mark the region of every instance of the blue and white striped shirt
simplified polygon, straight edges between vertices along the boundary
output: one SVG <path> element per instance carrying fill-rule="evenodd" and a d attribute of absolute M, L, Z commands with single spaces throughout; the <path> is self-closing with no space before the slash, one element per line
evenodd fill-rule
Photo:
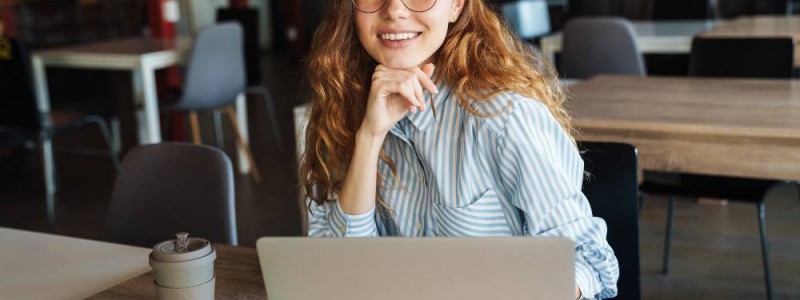
<path fill-rule="evenodd" d="M 503 93 L 488 101 L 472 101 L 471 106 L 488 117 L 477 116 L 463 108 L 444 86 L 439 86 L 440 92 L 434 98 L 436 118 L 430 109 L 407 115 L 391 129 L 382 148 L 395 162 L 399 181 L 395 180 L 389 167 L 384 162 L 379 162 L 379 171 L 383 177 L 380 193 L 391 212 L 378 208 L 361 215 L 347 215 L 335 201 L 320 205 L 310 202 L 309 235 L 343 237 L 384 236 L 493 236 L 522 235 L 567 237 L 576 242 L 576 281 L 585 298 L 608 298 L 617 294 L 616 283 L 619 275 L 618 262 L 606 239 L 606 226 L 603 219 L 592 217 L 590 205 L 581 191 L 583 176 L 583 162 L 576 148 L 544 104 L 514 93 Z"/>

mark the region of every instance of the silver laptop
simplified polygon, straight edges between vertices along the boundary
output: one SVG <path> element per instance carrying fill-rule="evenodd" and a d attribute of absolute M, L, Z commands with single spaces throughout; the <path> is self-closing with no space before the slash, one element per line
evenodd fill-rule
<path fill-rule="evenodd" d="M 311 238 L 298 237 L 266 238 L 257 240 L 258 255 L 269 300 L 376 300 L 430 300 L 556 299 L 575 299 L 574 265 L 574 243 L 566 238 L 508 237 L 470 238 Z"/>

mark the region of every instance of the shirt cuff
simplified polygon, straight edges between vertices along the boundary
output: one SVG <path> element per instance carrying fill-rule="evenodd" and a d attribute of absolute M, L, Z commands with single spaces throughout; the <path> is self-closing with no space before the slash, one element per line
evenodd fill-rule
<path fill-rule="evenodd" d="M 590 299 L 596 299 L 594 296 L 598 294 L 601 289 L 598 282 L 595 278 L 596 276 L 594 272 L 590 266 L 585 262 L 579 259 L 575 261 L 575 267 L 576 275 L 575 277 L 576 283 L 581 292 L 581 296 L 579 299 L 583 300 Z"/>
<path fill-rule="evenodd" d="M 332 211 L 330 219 L 332 230 L 337 233 L 336 236 L 353 237 L 362 237 L 377 236 L 377 228 L 375 222 L 375 205 L 368 212 L 357 215 L 351 215 L 346 213 L 340 206 L 338 201 L 336 201 L 335 209 Z"/>

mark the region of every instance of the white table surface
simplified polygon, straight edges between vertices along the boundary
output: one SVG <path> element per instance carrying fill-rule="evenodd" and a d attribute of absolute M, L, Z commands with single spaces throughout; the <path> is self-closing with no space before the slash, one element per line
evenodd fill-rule
<path fill-rule="evenodd" d="M 61 67 L 87 69 L 131 71 L 134 94 L 134 107 L 142 107 L 136 112 L 137 118 L 139 144 L 161 143 L 160 125 L 155 76 L 156 70 L 183 63 L 188 57 L 191 41 L 187 39 L 173 40 L 150 38 L 127 38 L 113 41 L 83 44 L 35 51 L 31 55 L 38 109 L 43 115 L 50 112 L 50 103 L 46 72 L 46 67 Z M 244 140 L 248 139 L 245 96 L 243 92 L 237 97 L 236 104 L 238 121 Z M 249 173 L 248 158 L 237 144 L 240 172 Z M 92 88 L 89 83 L 86 88 Z"/>
<path fill-rule="evenodd" d="M 636 34 L 635 38 L 639 50 L 644 53 L 678 54 L 690 52 L 692 38 L 697 34 L 711 29 L 715 25 L 715 21 L 631 21 Z M 555 57 L 555 53 L 560 52 L 562 48 L 562 33 L 558 32 L 541 39 L 542 55 L 553 63 Z"/>
<path fill-rule="evenodd" d="M 148 259 L 151 249 L 109 243 L 0 227 L 0 299 L 83 299 L 147 272 L 151 270 Z"/>

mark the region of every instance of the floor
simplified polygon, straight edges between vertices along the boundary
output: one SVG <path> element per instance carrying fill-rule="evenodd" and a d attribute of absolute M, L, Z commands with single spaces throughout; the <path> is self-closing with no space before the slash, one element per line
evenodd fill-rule
<path fill-rule="evenodd" d="M 733 203 L 724 206 L 699 204 L 689 199 L 682 199 L 677 205 L 671 271 L 667 276 L 660 273 L 667 203 L 663 197 L 650 196 L 643 207 L 641 222 L 641 250 L 643 299 L 765 299 L 756 212 L 752 205 Z M 0 226 L 55 233 L 92 239 L 104 239 L 105 215 L 115 173 L 107 157 L 100 155 L 79 155 L 69 149 L 86 146 L 102 148 L 98 130 L 86 129 L 58 137 L 56 143 L 60 190 L 57 200 L 57 224 L 53 229 L 47 226 L 38 159 L 35 152 L 23 149 L 0 152 Z M 237 217 L 240 244 L 251 247 L 259 236 L 293 236 L 301 233 L 297 201 L 291 108 L 301 102 L 298 83 L 303 81 L 296 65 L 290 65 L 282 54 L 271 54 L 264 57 L 265 85 L 271 90 L 277 106 L 280 128 L 288 148 L 283 154 L 275 147 L 261 103 L 253 102 L 250 111 L 250 125 L 254 154 L 265 181 L 258 186 L 247 176 L 236 177 Z M 788 185 L 777 189 L 767 202 L 767 219 L 776 299 L 800 299 L 800 203 L 794 186 Z M 233 155 L 233 141 L 226 138 L 226 152 Z M 209 118 L 204 117 L 204 132 L 210 132 Z"/>

